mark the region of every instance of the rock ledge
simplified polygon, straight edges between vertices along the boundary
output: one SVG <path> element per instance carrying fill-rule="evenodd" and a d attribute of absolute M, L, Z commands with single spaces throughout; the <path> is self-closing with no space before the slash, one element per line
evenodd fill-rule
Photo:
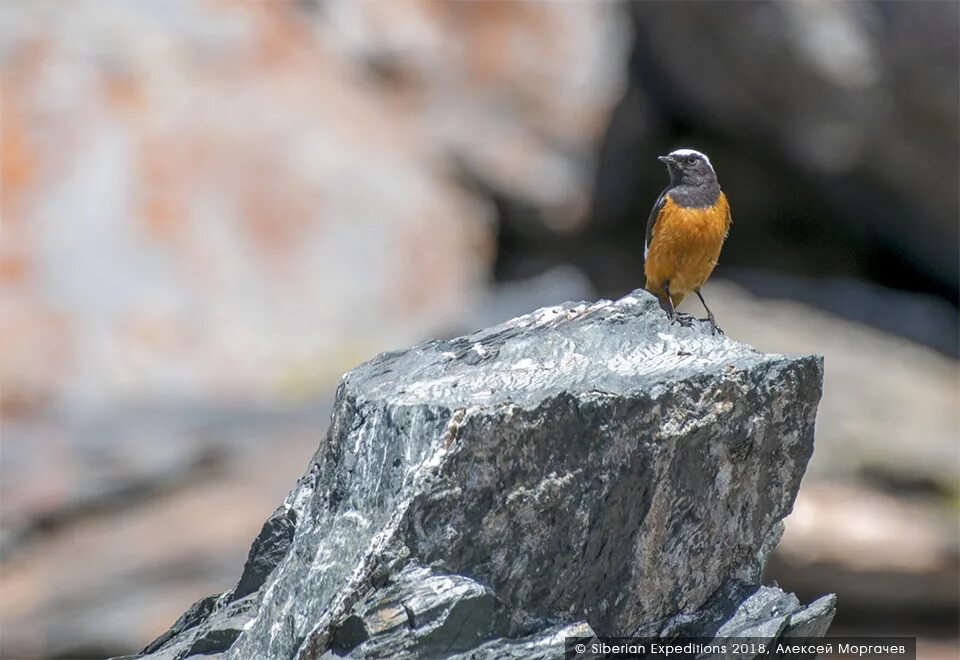
<path fill-rule="evenodd" d="M 300 481 L 256 538 L 236 589 L 198 602 L 140 655 L 152 658 L 221 657 L 227 658 L 410 657 L 562 657 L 564 636 L 617 635 L 779 636 L 824 634 L 835 612 L 832 595 L 806 606 L 774 587 L 758 586 L 764 563 L 778 541 L 811 453 L 822 378 L 821 359 L 764 354 L 701 327 L 681 328 L 668 323 L 653 296 L 639 290 L 623 299 L 549 307 L 461 338 L 429 342 L 408 350 L 383 354 L 346 374 L 339 387 L 329 432 Z"/>

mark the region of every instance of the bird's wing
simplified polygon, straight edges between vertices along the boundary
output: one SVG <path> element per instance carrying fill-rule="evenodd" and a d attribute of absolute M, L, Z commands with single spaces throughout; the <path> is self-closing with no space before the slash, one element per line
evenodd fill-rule
<path fill-rule="evenodd" d="M 661 210 L 663 209 L 667 201 L 667 188 L 659 196 L 650 213 L 647 223 L 645 236 L 644 253 L 644 259 L 646 259 L 653 236 L 655 226 Z"/>

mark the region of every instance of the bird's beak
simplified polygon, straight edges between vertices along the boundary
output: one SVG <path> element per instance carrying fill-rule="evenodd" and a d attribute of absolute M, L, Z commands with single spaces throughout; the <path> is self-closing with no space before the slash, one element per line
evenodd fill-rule
<path fill-rule="evenodd" d="M 666 156 L 658 156 L 658 160 L 659 160 L 664 163 L 668 164 L 675 163 L 674 158 L 668 155 L 664 155 Z"/>

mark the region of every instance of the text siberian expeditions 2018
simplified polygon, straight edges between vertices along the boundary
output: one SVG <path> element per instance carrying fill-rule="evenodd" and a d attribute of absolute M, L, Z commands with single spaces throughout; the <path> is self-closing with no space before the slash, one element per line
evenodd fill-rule
<path fill-rule="evenodd" d="M 875 638 L 854 637 L 769 639 L 765 638 L 676 638 L 672 639 L 652 638 L 567 638 L 566 658 L 670 658 L 674 660 L 716 658 L 773 658 L 795 660 L 805 660 L 823 656 L 865 659 L 894 658 L 916 660 L 916 639 L 911 637 Z"/>

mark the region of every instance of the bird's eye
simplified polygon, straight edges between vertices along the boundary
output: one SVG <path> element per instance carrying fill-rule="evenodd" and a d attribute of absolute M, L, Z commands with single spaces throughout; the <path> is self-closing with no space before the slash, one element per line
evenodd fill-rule
<path fill-rule="evenodd" d="M 689 156 L 686 160 L 687 164 L 692 165 L 696 164 L 697 160 L 696 156 Z"/>

